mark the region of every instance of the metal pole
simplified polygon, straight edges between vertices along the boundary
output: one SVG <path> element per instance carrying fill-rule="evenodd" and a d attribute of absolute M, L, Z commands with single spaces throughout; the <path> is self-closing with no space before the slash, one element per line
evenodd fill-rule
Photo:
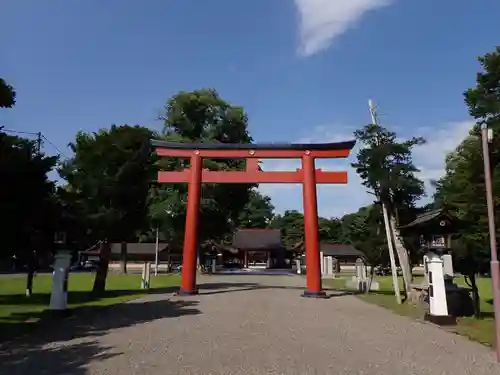
<path fill-rule="evenodd" d="M 484 169 L 488 217 L 488 221 L 490 242 L 491 260 L 490 264 L 491 268 L 492 288 L 494 311 L 494 315 L 496 335 L 496 343 L 495 347 L 496 351 L 497 359 L 500 363 L 500 274 L 499 263 L 497 254 L 496 231 L 495 226 L 494 209 L 490 163 L 488 139 L 488 129 L 486 123 L 481 126 L 482 145 L 483 153 Z"/>
<path fill-rule="evenodd" d="M 156 234 L 155 253 L 155 276 L 159 275 L 158 274 L 159 258 L 159 226 L 157 223 L 156 230 Z"/>
<path fill-rule="evenodd" d="M 385 204 L 379 196 L 381 205 L 383 216 L 389 253 L 392 277 L 394 290 L 396 299 L 398 304 L 401 304 L 401 298 L 398 280 L 397 271 L 395 260 L 395 257 L 390 225 L 387 208 Z M 372 124 L 377 125 L 378 123 L 375 109 L 373 103 L 370 98 L 368 102 L 371 117 L 372 121 Z"/>

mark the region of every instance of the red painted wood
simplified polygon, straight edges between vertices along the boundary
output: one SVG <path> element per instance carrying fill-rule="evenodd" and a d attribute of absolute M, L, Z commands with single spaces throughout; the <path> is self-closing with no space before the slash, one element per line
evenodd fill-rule
<path fill-rule="evenodd" d="M 314 158 L 308 155 L 302 156 L 302 168 L 304 172 L 303 189 L 304 223 L 304 227 L 306 255 L 306 274 L 307 292 L 319 295 L 322 291 L 322 287 L 319 245 L 319 234 L 317 208 L 317 196 L 315 176 L 315 167 Z"/>
<path fill-rule="evenodd" d="M 198 235 L 199 213 L 201 193 L 201 184 L 203 164 L 202 159 L 199 155 L 194 154 L 191 158 L 188 185 L 188 195 L 186 221 L 184 241 L 183 252 L 181 284 L 181 292 L 192 293 L 196 293 L 196 273 L 197 255 Z"/>
<path fill-rule="evenodd" d="M 218 158 L 232 159 L 230 158 L 238 159 L 255 158 L 259 159 L 272 158 L 284 159 L 289 158 L 300 158 L 307 152 L 314 158 L 345 158 L 349 156 L 351 150 L 313 150 L 309 151 L 297 150 L 275 150 L 271 149 L 267 150 L 197 150 L 171 149 L 160 147 L 156 148 L 157 156 L 174 157 L 189 158 L 197 151 L 202 158 L 209 158 L 213 159 Z"/>
<path fill-rule="evenodd" d="M 255 158 L 247 158 L 246 161 L 246 171 L 249 172 L 258 172 L 259 170 L 259 160 Z"/>
<path fill-rule="evenodd" d="M 202 173 L 202 182 L 205 183 L 303 183 L 303 175 L 302 171 L 260 172 L 258 171 L 249 172 L 243 171 L 210 171 L 204 170 Z M 319 184 L 345 184 L 349 181 L 347 172 L 326 171 L 316 170 L 315 175 L 315 181 Z M 158 171 L 158 182 L 163 183 L 185 183 L 189 181 L 190 171 Z"/>

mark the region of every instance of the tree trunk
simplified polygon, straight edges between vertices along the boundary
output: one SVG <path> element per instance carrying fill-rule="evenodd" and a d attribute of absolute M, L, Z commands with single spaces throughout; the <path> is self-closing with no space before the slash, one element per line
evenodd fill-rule
<path fill-rule="evenodd" d="M 121 245 L 121 252 L 120 269 L 120 273 L 123 274 L 127 274 L 127 244 L 126 242 L 122 242 Z"/>
<path fill-rule="evenodd" d="M 410 268 L 408 252 L 401 237 L 400 232 L 397 228 L 395 215 L 391 212 L 390 219 L 390 223 L 392 235 L 394 242 L 396 251 L 399 261 L 400 266 L 402 270 L 404 285 L 406 296 L 410 295 L 411 289 L 411 272 Z"/>
<path fill-rule="evenodd" d="M 472 272 L 466 276 L 465 279 L 467 285 L 472 289 L 473 299 L 474 315 L 476 319 L 479 319 L 481 315 L 480 304 L 480 299 L 479 290 L 476 283 L 476 276 L 474 272 Z"/>
<path fill-rule="evenodd" d="M 100 245 L 100 250 L 99 263 L 96 272 L 93 288 L 93 293 L 100 294 L 105 292 L 106 282 L 107 275 L 108 271 L 111 249 L 110 245 L 107 241 L 103 241 Z"/>
<path fill-rule="evenodd" d="M 26 286 L 26 296 L 29 297 L 32 295 L 33 286 L 34 274 L 35 271 L 33 267 L 29 267 L 28 270 Z"/>
<path fill-rule="evenodd" d="M 29 297 L 32 295 L 33 290 L 33 286 L 34 276 L 36 269 L 36 251 L 34 251 L 30 253 L 27 266 L 27 271 L 26 292 L 26 296 Z"/>

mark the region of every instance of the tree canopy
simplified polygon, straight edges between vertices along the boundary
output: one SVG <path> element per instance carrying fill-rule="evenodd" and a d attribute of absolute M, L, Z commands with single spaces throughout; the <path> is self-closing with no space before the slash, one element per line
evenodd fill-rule
<path fill-rule="evenodd" d="M 171 98 L 165 106 L 165 111 L 162 117 L 164 124 L 161 138 L 170 141 L 189 143 L 207 142 L 234 143 L 251 143 L 252 139 L 248 131 L 248 118 L 243 108 L 231 105 L 220 97 L 214 89 L 203 89 L 198 91 L 188 92 L 181 92 Z M 257 185 L 235 184 L 203 184 L 202 189 L 202 196 L 200 218 L 200 241 L 222 239 L 238 227 L 241 213 L 251 198 L 251 189 Z M 161 224 L 161 229 L 168 232 L 170 228 L 174 227 L 178 233 L 184 230 L 187 195 L 187 184 L 174 184 L 170 186 L 154 186 L 151 195 L 151 217 Z M 245 163 L 241 160 L 233 160 L 218 159 L 214 160 L 204 160 L 204 167 L 213 170 L 243 170 Z M 188 166 L 188 161 L 175 158 L 161 158 L 157 165 L 164 170 L 180 170 Z"/>
<path fill-rule="evenodd" d="M 0 78 L 0 108 L 10 108 L 14 106 L 16 101 L 16 93 L 13 87 L 6 82 L 3 78 Z"/>
<path fill-rule="evenodd" d="M 144 228 L 147 224 L 147 193 L 155 177 L 153 168 L 154 158 L 151 151 L 150 141 L 153 135 L 152 131 L 143 127 L 126 125 L 120 126 L 112 125 L 109 130 L 102 129 L 94 134 L 79 132 L 76 136 L 75 141 L 69 144 L 75 156 L 65 162 L 60 171 L 60 176 L 68 183 L 65 187 L 65 195 L 81 220 L 80 224 L 86 228 L 88 237 L 93 240 L 125 241 L 136 237 L 136 233 Z"/>
<path fill-rule="evenodd" d="M 500 97 L 500 47 L 478 59 L 482 69 L 476 76 L 476 87 L 464 91 L 464 99 L 470 114 L 476 121 L 476 125 L 472 128 L 469 134 L 454 151 L 446 157 L 446 174 L 435 183 L 436 187 L 435 200 L 438 205 L 455 213 L 461 224 L 456 237 L 460 244 L 457 248 L 457 254 L 468 261 L 459 264 L 474 264 L 478 267 L 484 268 L 490 257 L 488 245 L 488 223 L 485 192 L 484 171 L 480 133 L 480 126 L 485 123 L 493 132 L 493 138 L 490 147 L 490 158 L 492 173 L 492 182 L 494 194 L 495 213 L 498 211 L 500 201 L 496 196 L 500 190 Z M 499 228 L 500 219 L 497 214 L 496 219 L 497 232 Z"/>

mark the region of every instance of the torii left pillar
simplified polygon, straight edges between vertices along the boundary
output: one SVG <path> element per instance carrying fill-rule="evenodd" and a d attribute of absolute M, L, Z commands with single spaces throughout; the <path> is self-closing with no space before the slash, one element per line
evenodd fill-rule
<path fill-rule="evenodd" d="M 181 277 L 181 286 L 178 295 L 194 295 L 199 293 L 196 287 L 196 274 L 197 254 L 199 215 L 201 191 L 203 160 L 196 150 L 190 159 L 188 190 L 188 195 L 186 221 L 184 238 L 183 257 Z"/>

